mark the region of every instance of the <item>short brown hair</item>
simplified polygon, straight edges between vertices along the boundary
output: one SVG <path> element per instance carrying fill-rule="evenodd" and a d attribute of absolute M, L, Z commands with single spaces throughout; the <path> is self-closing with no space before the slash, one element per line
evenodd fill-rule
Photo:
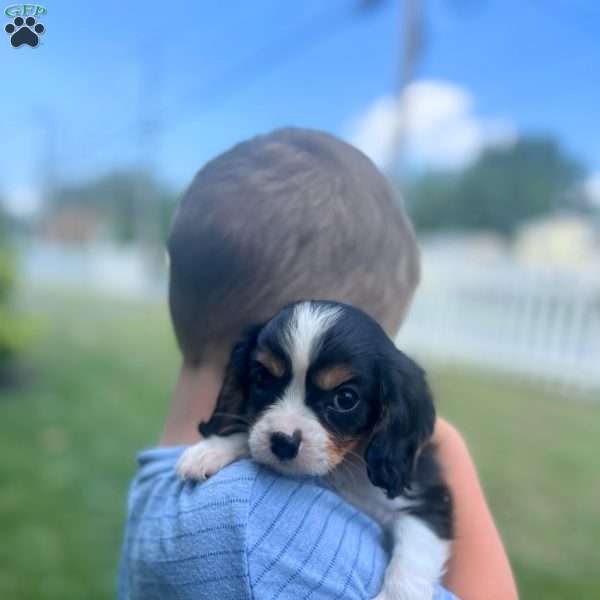
<path fill-rule="evenodd" d="M 300 299 L 327 299 L 345 302 L 360 307 L 380 322 L 390 334 L 396 332 L 411 300 L 419 278 L 419 258 L 413 230 L 388 181 L 365 155 L 331 135 L 316 131 L 288 128 L 242 142 L 203 166 L 184 195 L 175 216 L 168 243 L 170 259 L 169 303 L 174 329 L 186 363 L 199 363 L 210 349 L 228 347 L 247 325 L 268 319 L 286 304 Z"/>

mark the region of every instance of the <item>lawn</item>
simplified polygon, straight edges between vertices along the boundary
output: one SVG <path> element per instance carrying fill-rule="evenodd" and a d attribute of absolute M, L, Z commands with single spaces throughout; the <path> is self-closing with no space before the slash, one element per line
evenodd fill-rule
<path fill-rule="evenodd" d="M 31 375 L 29 384 L 19 389 L 0 391 L 0 599 L 91 599 L 112 597 L 124 515 L 127 482 L 134 470 L 135 451 L 156 441 L 176 373 L 177 357 L 165 309 L 159 305 L 120 302 L 37 292 L 29 300 L 30 308 L 41 315 L 44 327 L 28 359 Z M 600 537 L 600 408 L 519 383 L 456 370 L 434 371 L 432 377 L 442 413 L 457 424 L 469 442 L 517 575 L 522 598 L 536 600 L 580 600 L 600 597 L 600 581 L 597 542 Z"/>

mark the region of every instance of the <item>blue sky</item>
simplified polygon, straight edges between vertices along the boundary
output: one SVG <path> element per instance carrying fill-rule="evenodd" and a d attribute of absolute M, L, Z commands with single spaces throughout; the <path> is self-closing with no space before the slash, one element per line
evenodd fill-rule
<path fill-rule="evenodd" d="M 158 174 L 180 189 L 206 160 L 243 138 L 284 125 L 316 127 L 353 139 L 356 127 L 381 99 L 393 93 L 399 43 L 399 2 L 386 0 L 369 12 L 351 12 L 357 0 L 305 0 L 296 3 L 279 0 L 209 0 L 183 3 L 90 1 L 84 2 L 45 2 L 43 43 L 37 48 L 12 48 L 4 31 L 0 52 L 3 76 L 0 98 L 0 192 L 13 203 L 25 202 L 40 181 L 45 133 L 51 126 L 55 131 L 55 168 L 59 181 L 77 180 L 118 167 L 134 166 L 142 157 L 150 158 Z M 486 124 L 501 122 L 517 134 L 551 132 L 593 172 L 600 172 L 600 4 L 587 0 L 429 0 L 427 14 L 426 50 L 416 76 L 438 84 L 423 90 L 452 89 L 470 100 L 462 115 L 485 139 Z M 140 112 L 160 119 L 155 148 L 141 148 L 137 131 Z"/>

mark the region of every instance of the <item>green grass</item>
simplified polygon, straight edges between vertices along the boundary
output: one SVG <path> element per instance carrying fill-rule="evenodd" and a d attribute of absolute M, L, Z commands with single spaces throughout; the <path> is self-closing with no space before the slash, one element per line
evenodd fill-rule
<path fill-rule="evenodd" d="M 536 600 L 580 600 L 600 597 L 597 541 L 600 537 L 600 405 L 593 405 L 503 378 L 452 372 L 434 373 L 434 382 L 441 412 L 459 426 L 477 463 L 486 493 L 513 564 L 522 598 Z"/>
<path fill-rule="evenodd" d="M 135 451 L 156 441 L 176 374 L 177 357 L 165 310 L 160 307 L 53 294 L 44 296 L 37 292 L 32 307 L 45 317 L 46 329 L 29 358 L 33 375 L 29 387 L 0 393 L 0 599 L 88 599 L 112 597 L 123 522 L 127 483 L 134 470 Z M 523 599 L 572 600 L 600 597 L 597 542 L 600 532 L 600 406 L 587 405 L 509 380 L 452 370 L 432 374 L 441 412 L 457 424 L 467 438 L 511 558 Z"/>

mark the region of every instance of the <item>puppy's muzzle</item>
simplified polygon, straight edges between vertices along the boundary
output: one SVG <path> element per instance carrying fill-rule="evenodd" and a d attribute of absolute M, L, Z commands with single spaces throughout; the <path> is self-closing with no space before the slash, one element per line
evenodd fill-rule
<path fill-rule="evenodd" d="M 297 429 L 292 435 L 281 432 L 276 432 L 271 435 L 270 442 L 271 451 L 279 460 L 284 461 L 291 460 L 297 456 L 302 438 L 301 431 Z"/>

